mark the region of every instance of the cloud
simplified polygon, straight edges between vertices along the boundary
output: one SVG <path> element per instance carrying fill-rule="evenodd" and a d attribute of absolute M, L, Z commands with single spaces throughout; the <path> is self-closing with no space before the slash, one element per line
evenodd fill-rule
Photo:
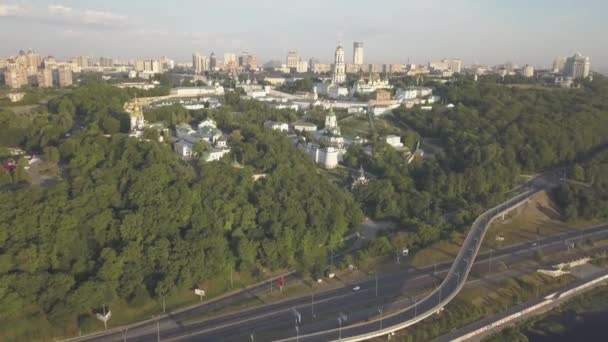
<path fill-rule="evenodd" d="M 52 4 L 45 7 L 26 4 L 0 4 L 0 17 L 12 18 L 19 21 L 40 22 L 63 27 L 70 26 L 75 26 L 89 28 L 120 29 L 128 28 L 132 26 L 131 19 L 126 15 L 91 9 L 79 9 L 67 6 L 56 4 Z"/>

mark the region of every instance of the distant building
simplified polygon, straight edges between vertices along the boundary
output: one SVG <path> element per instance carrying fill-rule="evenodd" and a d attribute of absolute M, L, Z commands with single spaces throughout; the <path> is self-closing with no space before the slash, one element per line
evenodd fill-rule
<path fill-rule="evenodd" d="M 237 69 L 238 65 L 238 61 L 236 55 L 233 53 L 224 53 L 224 57 L 223 64 L 224 62 L 223 68 L 224 70 L 229 71 L 234 71 Z"/>
<path fill-rule="evenodd" d="M 209 58 L 209 64 L 210 70 L 216 70 L 217 66 L 217 59 L 215 53 L 212 52 Z"/>
<path fill-rule="evenodd" d="M 16 89 L 28 84 L 28 78 L 26 69 L 20 66 L 13 66 L 6 69 L 4 73 L 4 77 L 5 83 L 8 87 L 12 89 Z"/>
<path fill-rule="evenodd" d="M 301 60 L 297 62 L 296 72 L 299 73 L 304 73 L 308 72 L 308 62 L 305 60 Z"/>
<path fill-rule="evenodd" d="M 306 122 L 297 122 L 293 124 L 293 130 L 297 132 L 312 132 L 317 131 L 317 127 L 315 124 Z"/>
<path fill-rule="evenodd" d="M 378 104 L 373 104 L 369 106 L 368 107 L 368 113 L 372 114 L 373 116 L 377 116 L 386 114 L 390 113 L 391 109 L 391 106 Z"/>
<path fill-rule="evenodd" d="M 136 60 L 134 64 L 134 70 L 137 72 L 143 72 L 145 68 L 143 60 Z"/>
<path fill-rule="evenodd" d="M 378 89 L 376 92 L 376 100 L 377 102 L 390 101 L 391 99 L 391 91 L 386 89 Z"/>
<path fill-rule="evenodd" d="M 387 144 L 388 144 L 394 148 L 399 149 L 403 148 L 404 146 L 402 142 L 400 137 L 396 135 L 388 135 L 385 140 Z"/>
<path fill-rule="evenodd" d="M 58 82 L 57 82 L 59 87 L 67 87 L 72 85 L 73 81 L 72 76 L 72 69 L 66 66 L 62 66 L 57 69 L 57 78 Z"/>
<path fill-rule="evenodd" d="M 299 60 L 299 56 L 296 50 L 289 50 L 287 54 L 286 60 L 286 64 L 287 68 L 292 69 L 293 67 L 293 69 L 297 68 Z"/>
<path fill-rule="evenodd" d="M 209 70 L 210 66 L 209 59 L 208 57 L 197 52 L 197 53 L 193 54 L 192 57 L 192 66 L 195 73 L 196 74 L 201 74 Z"/>
<path fill-rule="evenodd" d="M 567 59 L 563 57 L 559 57 L 555 59 L 554 58 L 552 70 L 554 74 L 555 73 L 559 73 L 563 72 L 565 66 L 566 60 Z"/>
<path fill-rule="evenodd" d="M 363 64 L 351 64 L 349 63 L 345 65 L 345 72 L 348 74 L 352 74 L 363 73 L 368 72 L 369 68 L 369 65 Z"/>
<path fill-rule="evenodd" d="M 322 83 L 316 83 L 314 89 L 318 94 L 325 95 L 329 97 L 334 99 L 348 96 L 349 93 L 348 88 L 336 84 Z"/>
<path fill-rule="evenodd" d="M 43 68 L 38 71 L 37 79 L 38 87 L 43 88 L 48 88 L 53 87 L 53 71 L 49 68 Z"/>
<path fill-rule="evenodd" d="M 114 66 L 114 61 L 112 58 L 104 57 L 100 57 L 99 60 L 99 65 L 102 67 L 110 67 Z"/>
<path fill-rule="evenodd" d="M 312 65 L 312 70 L 313 72 L 318 74 L 321 73 L 327 73 L 331 71 L 331 66 L 330 64 L 318 63 L 314 63 L 313 67 Z"/>
<path fill-rule="evenodd" d="M 577 79 L 586 78 L 589 76 L 590 65 L 590 61 L 589 57 L 583 56 L 579 53 L 574 55 L 574 56 L 567 58 L 564 68 L 564 76 L 569 77 L 573 79 Z"/>
<path fill-rule="evenodd" d="M 11 102 L 16 102 L 20 101 L 24 98 L 25 94 L 26 93 L 20 92 L 16 92 L 18 93 L 12 92 L 10 93 L 8 93 L 7 96 Z"/>
<path fill-rule="evenodd" d="M 184 158 L 190 158 L 194 156 L 193 146 L 200 141 L 204 141 L 212 145 L 199 157 L 207 162 L 221 159 L 225 155 L 230 152 L 230 148 L 227 145 L 227 140 L 218 129 L 213 126 L 213 120 L 205 120 L 199 124 L 197 131 L 193 130 L 191 126 L 187 124 L 181 124 L 176 126 L 176 141 L 174 145 L 174 149 L 177 154 Z"/>
<path fill-rule="evenodd" d="M 289 128 L 287 123 L 272 121 L 267 121 L 263 123 L 265 127 L 270 129 L 279 131 L 283 132 L 287 132 Z"/>
<path fill-rule="evenodd" d="M 221 86 L 203 86 L 201 87 L 185 87 L 175 88 L 171 89 L 170 94 L 173 95 L 189 97 L 197 96 L 212 95 L 224 95 L 224 88 Z"/>
<path fill-rule="evenodd" d="M 416 89 L 408 88 L 406 89 L 397 89 L 395 97 L 396 99 L 401 101 L 405 100 L 409 100 L 416 99 L 418 96 L 418 92 Z"/>
<path fill-rule="evenodd" d="M 340 84 L 344 83 L 346 79 L 345 66 L 345 57 L 344 50 L 340 44 L 335 50 L 334 67 L 333 65 L 332 84 Z"/>
<path fill-rule="evenodd" d="M 362 42 L 354 42 L 353 45 L 353 64 L 358 65 L 362 65 L 364 62 L 364 43 Z"/>
<path fill-rule="evenodd" d="M 341 158 L 341 154 L 339 149 L 330 146 L 324 147 L 314 143 L 309 142 L 298 145 L 299 147 L 305 151 L 313 160 L 317 164 L 318 164 L 325 168 L 330 169 L 335 168 L 338 164 Z"/>
<path fill-rule="evenodd" d="M 255 55 L 247 52 L 242 52 L 240 57 L 239 55 L 239 67 L 243 67 L 242 68 L 247 70 L 256 69 L 257 67 L 257 59 Z"/>
<path fill-rule="evenodd" d="M 534 69 L 532 66 L 528 65 L 527 65 L 522 68 L 521 73 L 522 76 L 525 77 L 529 78 L 534 76 Z"/>

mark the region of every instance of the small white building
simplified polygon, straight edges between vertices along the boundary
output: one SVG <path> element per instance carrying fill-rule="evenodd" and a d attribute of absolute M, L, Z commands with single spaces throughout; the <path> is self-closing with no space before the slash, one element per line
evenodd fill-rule
<path fill-rule="evenodd" d="M 265 127 L 268 128 L 279 131 L 284 132 L 288 131 L 289 127 L 287 123 L 272 121 L 266 121 L 264 124 Z"/>
<path fill-rule="evenodd" d="M 314 162 L 323 167 L 328 169 L 332 169 L 336 167 L 338 163 L 342 158 L 342 154 L 338 148 L 330 147 L 322 147 L 314 143 L 306 143 L 299 146 L 313 159 Z"/>
<path fill-rule="evenodd" d="M 400 137 L 396 135 L 387 135 L 386 138 L 386 143 L 393 147 L 394 148 L 400 149 L 404 147 L 403 143 L 401 141 L 401 137 Z"/>
<path fill-rule="evenodd" d="M 222 157 L 230 152 L 230 148 L 222 148 L 212 147 L 207 151 L 203 154 L 202 158 L 207 162 L 220 160 Z"/>
<path fill-rule="evenodd" d="M 176 136 L 176 140 L 174 144 L 174 151 L 183 158 L 189 158 L 193 157 L 193 146 L 200 141 L 205 141 L 213 146 L 202 158 L 206 159 L 211 158 L 211 160 L 221 154 L 218 158 L 227 153 L 231 150 L 227 146 L 227 140 L 218 129 L 213 126 L 214 122 L 211 118 L 200 123 L 197 130 L 193 130 L 191 126 L 187 124 L 181 124 L 177 126 L 175 130 Z"/>
<path fill-rule="evenodd" d="M 397 89 L 395 96 L 395 99 L 400 100 L 409 100 L 417 98 L 418 94 L 418 91 L 414 89 Z"/>
<path fill-rule="evenodd" d="M 210 127 L 217 128 L 217 126 L 216 121 L 211 118 L 206 118 L 206 119 L 200 122 L 197 127 L 200 129 L 204 127 Z"/>
<path fill-rule="evenodd" d="M 312 132 L 317 131 L 317 127 L 315 124 L 306 122 L 297 122 L 293 124 L 293 130 L 297 132 Z"/>
<path fill-rule="evenodd" d="M 347 109 L 347 113 L 350 114 L 358 114 L 365 113 L 365 107 L 350 107 Z"/>
<path fill-rule="evenodd" d="M 212 85 L 214 86 L 194 87 L 186 87 L 174 88 L 170 90 L 170 95 L 177 96 L 191 97 L 198 96 L 214 95 L 219 96 L 224 95 L 224 86 L 219 86 Z"/>
<path fill-rule="evenodd" d="M 324 95 L 329 96 L 327 97 L 334 98 L 347 97 L 349 94 L 348 88 L 340 86 L 336 84 L 322 83 L 316 83 L 314 90 L 317 94 Z"/>
<path fill-rule="evenodd" d="M 18 93 L 8 93 L 7 96 L 11 102 L 16 102 L 20 101 L 24 98 L 25 94 L 26 93 L 20 92 L 16 92 Z"/>
<path fill-rule="evenodd" d="M 377 116 L 386 114 L 390 113 L 391 109 L 391 107 L 387 105 L 380 105 L 377 104 L 369 106 L 368 110 L 372 115 Z"/>

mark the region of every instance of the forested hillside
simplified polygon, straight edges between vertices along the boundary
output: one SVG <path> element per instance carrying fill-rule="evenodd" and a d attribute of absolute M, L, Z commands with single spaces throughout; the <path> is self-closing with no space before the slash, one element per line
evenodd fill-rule
<path fill-rule="evenodd" d="M 360 146 L 352 146 L 346 158 L 352 166 L 361 164 L 378 177 L 370 182 L 368 186 L 357 188 L 355 194 L 367 215 L 376 218 L 398 219 L 412 233 L 411 242 L 414 246 L 423 246 L 449 235 L 453 229 L 466 229 L 469 222 L 487 206 L 500 200 L 506 191 L 514 185 L 521 174 L 529 174 L 554 166 L 565 165 L 587 156 L 608 143 L 608 80 L 598 76 L 593 82 L 584 84 L 581 89 L 517 89 L 489 83 L 476 83 L 462 78 L 438 88 L 437 92 L 445 98 L 445 103 L 453 103 L 456 107 L 449 109 L 439 104 L 431 111 L 400 108 L 394 111 L 396 117 L 426 138 L 438 138 L 444 151 L 408 166 L 402 155 L 381 141 L 375 143 L 373 157 L 368 157 Z"/>
<path fill-rule="evenodd" d="M 40 319 L 73 334 L 84 320 L 90 319 L 90 312 L 105 303 L 120 300 L 135 306 L 183 288 L 191 288 L 231 268 L 245 272 L 258 272 L 262 269 L 297 268 L 313 271 L 323 270 L 328 251 L 337 247 L 344 235 L 362 220 L 361 212 L 351 195 L 317 174 L 314 164 L 284 136 L 250 123 L 246 116 L 236 116 L 229 124 L 235 138 L 233 147 L 243 168 L 233 167 L 231 158 L 215 163 L 189 164 L 178 158 L 167 144 L 133 139 L 121 134 L 106 136 L 122 120 L 121 101 L 128 99 L 130 94 L 111 87 L 94 83 L 49 104 L 53 118 L 68 114 L 85 126 L 70 136 L 51 142 L 59 149 L 64 170 L 64 180 L 49 188 L 30 187 L 19 191 L 0 193 L 0 326 L 7 328 L 11 322 Z M 27 331 L 28 339 L 47 337 L 42 326 L 40 331 Z M 267 178 L 253 181 L 253 173 L 265 173 Z"/>

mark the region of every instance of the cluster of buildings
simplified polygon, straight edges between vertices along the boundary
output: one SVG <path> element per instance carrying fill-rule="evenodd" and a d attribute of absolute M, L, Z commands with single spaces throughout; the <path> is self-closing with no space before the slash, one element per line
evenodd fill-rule
<path fill-rule="evenodd" d="M 227 137 L 218 129 L 215 121 L 211 119 L 206 119 L 198 124 L 196 130 L 192 128 L 189 124 L 181 124 L 177 126 L 175 130 L 174 151 L 181 157 L 185 159 L 189 159 L 193 157 L 198 157 L 208 162 L 218 160 L 230 152 L 230 148 L 227 143 L 228 141 Z M 201 155 L 197 155 L 196 144 L 204 143 L 205 147 Z"/>
<path fill-rule="evenodd" d="M 577 53 L 570 57 L 559 57 L 554 60 L 551 68 L 545 69 L 536 69 L 532 66 L 527 64 L 522 67 L 517 66 L 510 62 L 490 67 L 482 65 L 472 65 L 469 70 L 477 80 L 477 75 L 495 74 L 503 78 L 507 76 L 519 75 L 526 78 L 535 78 L 542 81 L 547 84 L 553 84 L 564 87 L 571 87 L 576 80 L 589 79 L 593 79 L 590 70 L 590 57 Z"/>
<path fill-rule="evenodd" d="M 51 56 L 43 57 L 38 53 L 32 50 L 20 51 L 17 56 L 0 60 L 0 74 L 5 85 L 12 89 L 18 89 L 24 86 L 37 86 L 41 88 L 47 88 L 56 86 L 61 87 L 66 87 L 72 85 L 73 81 L 71 68 L 63 63 L 59 63 Z"/>
<path fill-rule="evenodd" d="M 218 160 L 231 151 L 228 145 L 228 138 L 217 127 L 216 122 L 212 119 L 206 119 L 198 124 L 195 130 L 191 125 L 184 123 L 180 124 L 175 127 L 175 133 L 171 138 L 171 143 L 176 154 L 185 159 L 190 159 L 196 157 L 208 162 Z M 150 124 L 145 120 L 140 99 L 135 99 L 125 103 L 124 108 L 125 112 L 130 116 L 130 132 L 129 136 L 140 139 L 144 138 L 144 130 L 149 129 L 156 129 L 159 133 L 159 142 L 164 141 L 165 137 L 169 135 L 169 129 L 160 123 L 156 123 Z M 156 98 L 149 98 L 141 99 L 144 103 L 148 103 L 151 105 L 161 103 L 164 101 L 170 101 L 171 95 L 164 100 L 159 100 Z M 201 150 L 197 150 L 197 144 L 201 144 Z"/>
<path fill-rule="evenodd" d="M 223 59 L 219 59 L 214 52 L 207 56 L 198 52 L 197 52 L 192 55 L 192 68 L 195 74 L 199 75 L 213 71 L 224 71 L 232 73 L 235 73 L 239 71 L 247 71 L 256 70 L 258 67 L 256 55 L 247 52 L 243 52 L 237 57 L 236 53 L 227 52 L 223 54 Z"/>
<path fill-rule="evenodd" d="M 359 137 L 352 139 L 348 139 L 342 136 L 335 113 L 331 109 L 327 116 L 326 114 L 324 128 L 319 130 L 315 124 L 307 122 L 298 121 L 290 125 L 284 122 L 268 121 L 263 124 L 266 128 L 281 132 L 288 133 L 298 148 L 303 151 L 318 165 L 327 169 L 333 169 L 342 161 L 348 147 L 353 144 L 357 144 L 364 145 L 364 151 L 371 156 L 372 148 L 366 139 Z M 399 152 L 403 154 L 409 164 L 417 157 L 422 158 L 424 152 L 417 146 L 416 151 L 411 153 L 410 149 L 401 142 L 401 137 L 396 135 L 388 135 L 383 139 L 386 143 Z M 366 184 L 367 180 L 362 169 L 359 174 L 353 177 L 353 186 Z"/>

